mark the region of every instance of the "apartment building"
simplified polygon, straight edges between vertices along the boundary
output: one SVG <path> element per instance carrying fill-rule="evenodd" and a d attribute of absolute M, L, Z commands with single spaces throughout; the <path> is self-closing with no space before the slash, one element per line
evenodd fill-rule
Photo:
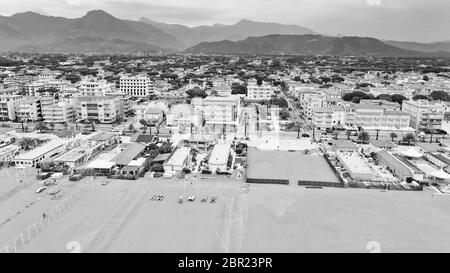
<path fill-rule="evenodd" d="M 217 95 L 221 97 L 227 97 L 232 95 L 232 89 L 230 85 L 226 83 L 224 83 L 222 84 L 214 87 L 214 90 L 217 91 Z"/>
<path fill-rule="evenodd" d="M 311 109 L 311 120 L 318 130 L 331 130 L 336 127 L 349 128 L 361 128 L 365 130 L 375 130 L 393 131 L 401 129 L 409 129 L 410 119 L 411 119 L 410 115 L 399 110 L 394 110 L 389 107 L 383 107 L 379 105 L 371 104 L 356 104 L 349 103 L 341 105 L 335 105 L 327 107 L 316 107 Z"/>
<path fill-rule="evenodd" d="M 402 111 L 411 115 L 410 126 L 418 131 L 425 131 L 430 130 L 441 129 L 444 118 L 444 108 L 441 103 L 435 102 L 431 102 L 427 100 L 419 100 L 415 101 L 404 101 L 402 107 Z"/>
<path fill-rule="evenodd" d="M 312 116 L 311 114 L 313 124 L 317 130 L 321 131 L 330 130 L 332 129 L 333 125 L 333 109 L 330 107 L 316 107 L 312 109 Z"/>
<path fill-rule="evenodd" d="M 261 86 L 257 86 L 257 80 L 255 79 L 251 79 L 248 81 L 247 88 L 247 98 L 253 100 L 270 100 L 276 93 L 277 88 L 272 86 L 270 83 L 264 82 L 263 82 Z"/>
<path fill-rule="evenodd" d="M 25 98 L 27 99 L 16 101 L 15 104 L 15 112 L 17 120 L 22 122 L 33 121 L 37 121 L 42 119 L 42 115 L 41 100 L 36 98 Z"/>
<path fill-rule="evenodd" d="M 194 109 L 194 113 L 201 116 L 203 121 L 205 121 L 205 125 L 215 128 L 217 126 L 221 126 L 228 130 L 234 130 L 238 125 L 238 119 L 240 111 L 240 103 L 239 98 L 235 96 L 229 97 L 208 97 L 204 99 L 200 98 L 194 98 L 191 103 Z"/>
<path fill-rule="evenodd" d="M 77 99 L 77 106 L 78 110 L 77 117 L 82 120 L 91 120 L 96 122 L 109 124 L 114 123 L 121 114 L 123 105 L 120 98 L 112 96 L 84 96 Z"/>
<path fill-rule="evenodd" d="M 307 118 L 308 119 L 312 120 L 313 113 L 313 109 L 318 108 L 324 107 L 324 101 L 326 100 L 326 96 L 322 93 L 318 91 L 308 90 L 307 91 L 301 92 L 299 96 L 300 98 L 300 105 L 301 105 L 303 109 L 303 113 Z"/>
<path fill-rule="evenodd" d="M 67 123 L 74 121 L 76 116 L 76 113 L 74 105 L 64 101 L 62 101 L 55 104 L 43 106 L 42 109 L 43 118 L 45 122 L 58 124 Z"/>
<path fill-rule="evenodd" d="M 400 128 L 409 127 L 410 121 L 411 118 L 409 114 L 396 110 L 386 109 L 381 106 L 377 105 L 363 104 L 358 104 L 353 106 L 355 110 L 353 113 L 354 115 L 354 119 L 348 119 L 347 122 L 349 126 L 355 126 L 364 128 L 367 127 L 393 127 Z"/>
<path fill-rule="evenodd" d="M 129 75 L 123 75 L 120 79 L 120 88 L 121 92 L 126 93 L 132 97 L 147 97 L 154 93 L 154 85 L 149 76 L 145 74 L 133 75 L 127 74 Z"/>
<path fill-rule="evenodd" d="M 3 95 L 1 96 L 0 97 L 0 121 L 11 121 L 16 119 L 15 106 L 16 102 L 20 101 L 24 99 L 24 97 L 20 95 Z"/>
<path fill-rule="evenodd" d="M 78 89 L 79 91 L 79 96 L 104 96 L 112 91 L 113 84 L 109 83 L 105 80 L 99 80 L 95 78 L 91 77 L 87 77 L 82 80 Z"/>

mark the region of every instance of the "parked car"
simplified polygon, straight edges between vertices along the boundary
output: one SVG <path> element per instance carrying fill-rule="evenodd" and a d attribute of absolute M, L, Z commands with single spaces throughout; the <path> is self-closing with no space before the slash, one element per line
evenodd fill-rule
<path fill-rule="evenodd" d="M 47 188 L 47 186 L 43 186 L 45 187 L 40 187 L 36 192 L 36 193 L 40 193 L 46 190 Z"/>

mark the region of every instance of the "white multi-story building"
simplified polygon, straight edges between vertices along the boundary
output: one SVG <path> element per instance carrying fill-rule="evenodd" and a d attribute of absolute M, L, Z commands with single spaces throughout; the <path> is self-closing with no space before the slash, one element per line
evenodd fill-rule
<path fill-rule="evenodd" d="M 229 97 L 208 97 L 204 99 L 200 98 L 195 98 L 192 100 L 192 104 L 194 111 L 196 115 L 200 115 L 206 126 L 214 127 L 219 126 L 223 127 L 227 130 L 234 130 L 238 125 L 238 119 L 240 111 L 240 103 L 239 98 L 235 96 Z"/>
<path fill-rule="evenodd" d="M 353 107 L 355 108 L 354 115 L 354 119 L 347 119 L 348 126 L 355 126 L 364 128 L 367 127 L 389 127 L 402 128 L 409 127 L 410 121 L 411 118 L 409 114 L 399 111 L 387 109 L 383 109 L 381 106 L 366 104 L 358 104 Z"/>
<path fill-rule="evenodd" d="M 126 93 L 132 97 L 147 97 L 154 93 L 154 85 L 149 76 L 145 74 L 141 74 L 137 75 L 123 75 L 120 79 L 120 88 L 121 92 Z"/>
<path fill-rule="evenodd" d="M 123 107 L 123 103 L 119 97 L 109 96 L 85 96 L 77 98 L 78 117 L 79 119 L 97 121 L 97 122 L 110 124 L 115 122 L 122 112 L 121 107 Z"/>
<path fill-rule="evenodd" d="M 16 118 L 20 121 L 37 121 L 42 119 L 42 115 L 41 100 L 36 98 L 26 98 L 28 99 L 20 100 L 15 102 L 15 110 Z"/>
<path fill-rule="evenodd" d="M 232 89 L 230 85 L 225 83 L 222 84 L 218 86 L 214 87 L 214 90 L 216 90 L 218 95 L 219 96 L 223 97 L 227 97 L 232 95 Z"/>
<path fill-rule="evenodd" d="M 316 129 L 319 130 L 328 130 L 332 129 L 333 125 L 333 109 L 330 107 L 316 107 L 312 109 L 312 122 Z"/>
<path fill-rule="evenodd" d="M 269 100 L 271 99 L 273 95 L 275 95 L 277 88 L 272 86 L 270 83 L 264 82 L 263 82 L 261 86 L 257 86 L 257 80 L 255 79 L 250 79 L 247 84 L 247 98 L 253 100 Z"/>
<path fill-rule="evenodd" d="M 79 87 L 79 96 L 104 96 L 112 92 L 112 88 L 113 84 L 109 83 L 105 80 L 99 80 L 95 78 L 91 77 L 87 77 L 82 80 Z"/>
<path fill-rule="evenodd" d="M 421 131 L 441 129 L 444 117 L 444 108 L 441 103 L 435 102 L 431 102 L 427 100 L 419 100 L 417 101 L 404 101 L 402 105 L 402 111 L 411 115 L 410 126 L 416 130 Z"/>
<path fill-rule="evenodd" d="M 73 105 L 67 102 L 63 101 L 62 101 L 55 104 L 43 106 L 42 109 L 43 118 L 45 122 L 50 123 L 68 123 L 74 121 L 76 114 L 75 109 Z"/>
<path fill-rule="evenodd" d="M 23 96 L 19 95 L 4 95 L 0 96 L 0 120 L 3 121 L 15 120 L 16 119 L 15 106 L 16 102 L 20 101 L 24 99 Z"/>

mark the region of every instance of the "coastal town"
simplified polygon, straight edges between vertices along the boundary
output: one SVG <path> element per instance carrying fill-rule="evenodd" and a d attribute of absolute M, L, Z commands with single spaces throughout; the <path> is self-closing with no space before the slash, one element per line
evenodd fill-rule
<path fill-rule="evenodd" d="M 400 218 L 418 214 L 425 200 L 439 200 L 435 213 L 440 213 L 450 192 L 450 60 L 445 58 L 396 58 L 374 57 L 202 55 L 178 54 L 139 54 L 107 55 L 10 53 L 0 56 L 0 203 L 0 247 L 2 252 L 39 251 L 67 251 L 66 243 L 79 240 L 88 251 L 173 251 L 176 244 L 180 251 L 267 251 L 247 225 L 261 223 L 267 229 L 258 229 L 259 236 L 271 237 L 277 224 L 256 207 L 274 203 L 269 209 L 278 218 L 289 212 L 289 202 L 329 202 L 345 214 L 345 203 L 361 202 L 359 209 L 362 218 L 352 218 L 354 222 L 365 221 L 365 209 L 395 206 Z M 365 242 L 348 244 L 343 250 L 338 243 L 303 246 L 306 251 L 366 251 Z M 170 229 L 187 230 L 194 237 L 213 232 L 206 240 L 181 243 Z M 287 238 L 276 235 L 272 244 L 277 252 L 295 250 Z M 446 246 L 445 241 L 429 241 L 416 249 L 431 250 Z M 392 251 L 405 250 L 409 246 L 387 242 L 385 247 Z M 154 234 L 146 245 L 138 240 L 145 229 Z M 293 215 L 287 225 L 292 228 L 300 221 Z M 404 235 L 401 230 L 393 232 L 396 239 Z M 326 195 L 326 200 L 318 198 L 321 193 Z M 312 211 L 303 211 L 311 218 Z"/>

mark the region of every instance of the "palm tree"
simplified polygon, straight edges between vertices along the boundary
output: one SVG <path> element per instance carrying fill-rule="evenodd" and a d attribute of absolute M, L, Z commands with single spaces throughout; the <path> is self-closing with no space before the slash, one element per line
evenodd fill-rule
<path fill-rule="evenodd" d="M 47 128 L 44 122 L 40 121 L 35 125 L 35 130 L 37 130 L 41 133 L 45 130 L 47 130 Z"/>
<path fill-rule="evenodd" d="M 350 136 L 352 135 L 352 132 L 349 130 L 346 131 L 347 139 L 348 140 L 350 140 Z"/>
<path fill-rule="evenodd" d="M 143 134 L 145 134 L 148 128 L 147 124 L 145 124 L 141 127 Z"/>
<path fill-rule="evenodd" d="M 20 140 L 19 143 L 18 143 L 21 148 L 25 150 L 29 150 L 32 145 L 33 147 L 36 143 L 36 139 L 28 138 L 24 138 Z"/>
<path fill-rule="evenodd" d="M 363 144 L 367 143 L 370 139 L 370 135 L 365 131 L 361 132 L 358 136 L 358 140 L 362 141 Z"/>
<path fill-rule="evenodd" d="M 300 138 L 301 127 L 302 129 L 304 126 L 304 122 L 300 120 L 299 119 L 296 123 L 297 131 L 298 135 L 297 138 Z"/>
<path fill-rule="evenodd" d="M 392 142 L 394 142 L 394 140 L 399 136 L 394 132 L 393 131 L 390 135 Z"/>
<path fill-rule="evenodd" d="M 411 142 L 415 142 L 416 140 L 416 138 L 414 134 L 410 133 L 406 134 L 403 138 L 403 141 L 406 142 L 408 142 L 408 146 L 409 144 L 410 146 Z"/>

